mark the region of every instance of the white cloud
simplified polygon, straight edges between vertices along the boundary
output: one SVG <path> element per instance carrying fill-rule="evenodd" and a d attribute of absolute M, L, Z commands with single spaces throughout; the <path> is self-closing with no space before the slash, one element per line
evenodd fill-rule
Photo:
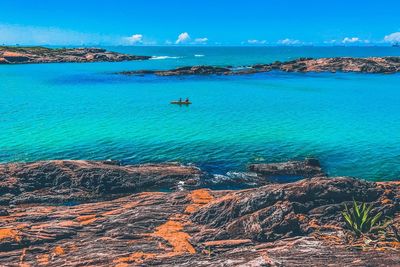
<path fill-rule="evenodd" d="M 190 40 L 191 39 L 189 34 L 186 32 L 181 33 L 178 37 L 178 38 L 175 43 L 178 44 L 184 43 Z"/>
<path fill-rule="evenodd" d="M 195 39 L 195 43 L 204 43 L 208 42 L 208 38 L 204 37 L 205 38 L 197 38 Z"/>
<path fill-rule="evenodd" d="M 131 44 L 142 43 L 143 41 L 143 35 L 141 34 L 135 34 L 133 35 L 125 38 L 127 42 Z"/>
<path fill-rule="evenodd" d="M 344 44 L 348 44 L 363 43 L 367 44 L 371 42 L 369 40 L 365 40 L 361 39 L 358 37 L 345 37 L 341 42 Z"/>
<path fill-rule="evenodd" d="M 385 42 L 393 43 L 400 42 L 400 32 L 395 32 L 385 36 L 384 39 Z"/>
<path fill-rule="evenodd" d="M 297 45 L 302 43 L 298 40 L 286 38 L 287 39 L 279 40 L 278 42 L 279 44 L 286 45 Z"/>
<path fill-rule="evenodd" d="M 268 42 L 265 40 L 261 40 L 251 39 L 247 41 L 247 43 L 252 44 L 265 44 Z"/>
<path fill-rule="evenodd" d="M 357 37 L 345 37 L 342 41 L 342 43 L 354 43 L 362 41 Z"/>

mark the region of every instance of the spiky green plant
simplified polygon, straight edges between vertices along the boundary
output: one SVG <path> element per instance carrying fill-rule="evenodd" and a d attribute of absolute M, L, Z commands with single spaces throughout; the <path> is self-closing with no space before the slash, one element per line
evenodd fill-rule
<path fill-rule="evenodd" d="M 345 204 L 345 210 L 341 213 L 346 223 L 350 230 L 354 232 L 356 236 L 360 236 L 363 234 L 370 232 L 373 228 L 379 221 L 382 215 L 381 211 L 373 216 L 373 215 L 369 214 L 372 208 L 372 205 L 367 205 L 366 203 L 362 203 L 361 202 L 359 206 L 356 201 L 353 201 L 353 206 L 351 210 Z"/>

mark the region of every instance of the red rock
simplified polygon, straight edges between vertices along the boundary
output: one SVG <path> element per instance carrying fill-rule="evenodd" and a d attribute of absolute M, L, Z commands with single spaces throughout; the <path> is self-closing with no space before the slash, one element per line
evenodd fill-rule
<path fill-rule="evenodd" d="M 0 266 L 39 266 L 45 264 L 52 266 L 197 266 L 322 266 L 330 264 L 341 266 L 396 266 L 400 260 L 398 242 L 388 240 L 377 242 L 364 251 L 356 251 L 357 243 L 352 244 L 347 241 L 348 234 L 344 228 L 340 213 L 345 203 L 349 203 L 354 199 L 371 203 L 374 207 L 373 213 L 382 210 L 386 215 L 394 217 L 396 227 L 400 226 L 399 199 L 390 197 L 400 194 L 400 183 L 373 183 L 350 178 L 311 178 L 288 184 L 271 184 L 257 188 L 234 191 L 216 191 L 204 189 L 166 193 L 154 192 L 144 192 L 118 198 L 84 203 L 73 206 L 53 206 L 48 203 L 30 203 L 7 206 L 8 215 L 0 217 Z M 88 173 L 104 173 L 113 175 L 115 170 L 125 173 L 138 172 L 138 166 L 122 166 L 97 162 L 52 161 L 47 164 L 39 163 L 2 165 L 1 173 L 7 173 L 7 181 L 15 181 L 14 189 L 20 188 L 18 183 L 35 186 L 34 179 L 43 179 L 44 184 L 62 185 L 64 181 L 75 186 L 82 183 L 82 177 L 92 177 Z M 172 182 L 171 173 L 180 173 L 174 179 L 180 179 L 182 174 L 197 175 L 200 171 L 174 165 L 146 165 L 141 172 L 141 179 L 160 177 L 162 173 Z M 392 203 L 382 204 L 382 199 L 390 199 Z M 21 173 L 29 174 L 25 180 Z M 108 190 L 97 192 L 106 195 Z M 108 173 L 106 169 L 114 170 Z"/>
<path fill-rule="evenodd" d="M 103 49 L 89 48 L 55 49 L 40 47 L 12 47 L 0 46 L 0 64 L 17 64 L 40 63 L 82 62 L 105 62 L 103 61 L 112 62 L 138 60 L 146 60 L 152 57 L 147 56 L 142 56 L 130 55 L 107 51 Z"/>

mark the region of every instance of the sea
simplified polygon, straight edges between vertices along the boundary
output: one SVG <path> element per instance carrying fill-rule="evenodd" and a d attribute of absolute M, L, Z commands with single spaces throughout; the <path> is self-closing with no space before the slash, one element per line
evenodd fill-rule
<path fill-rule="evenodd" d="M 293 73 L 275 72 L 236 76 L 198 76 L 158 77 L 153 75 L 127 76 L 116 74 L 121 71 L 152 69 L 163 70 L 182 66 L 205 65 L 245 67 L 250 64 L 290 60 L 302 57 L 339 57 L 400 56 L 400 47 L 284 47 L 136 46 L 132 47 L 104 47 L 109 50 L 123 53 L 152 56 L 152 60 L 111 63 L 71 63 L 12 65 L 0 65 L 0 163 L 56 159 L 119 160 L 125 164 L 160 162 L 176 162 L 195 165 L 212 174 L 221 175 L 231 172 L 245 172 L 249 164 L 301 160 L 307 157 L 318 158 L 324 170 L 331 176 L 351 176 L 375 181 L 400 179 L 400 74 L 318 73 Z M 170 101 L 188 97 L 193 104 L 187 106 L 171 105 Z"/>

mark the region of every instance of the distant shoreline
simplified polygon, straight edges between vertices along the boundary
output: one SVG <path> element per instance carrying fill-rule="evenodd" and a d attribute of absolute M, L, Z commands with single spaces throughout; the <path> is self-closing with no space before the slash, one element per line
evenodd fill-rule
<path fill-rule="evenodd" d="M 143 56 L 131 55 L 108 51 L 100 48 L 58 48 L 36 47 L 24 47 L 4 46 L 0 46 L 0 64 L 27 64 L 50 63 L 76 63 L 99 62 L 115 62 L 139 60 L 147 60 L 151 58 L 150 56 Z"/>

